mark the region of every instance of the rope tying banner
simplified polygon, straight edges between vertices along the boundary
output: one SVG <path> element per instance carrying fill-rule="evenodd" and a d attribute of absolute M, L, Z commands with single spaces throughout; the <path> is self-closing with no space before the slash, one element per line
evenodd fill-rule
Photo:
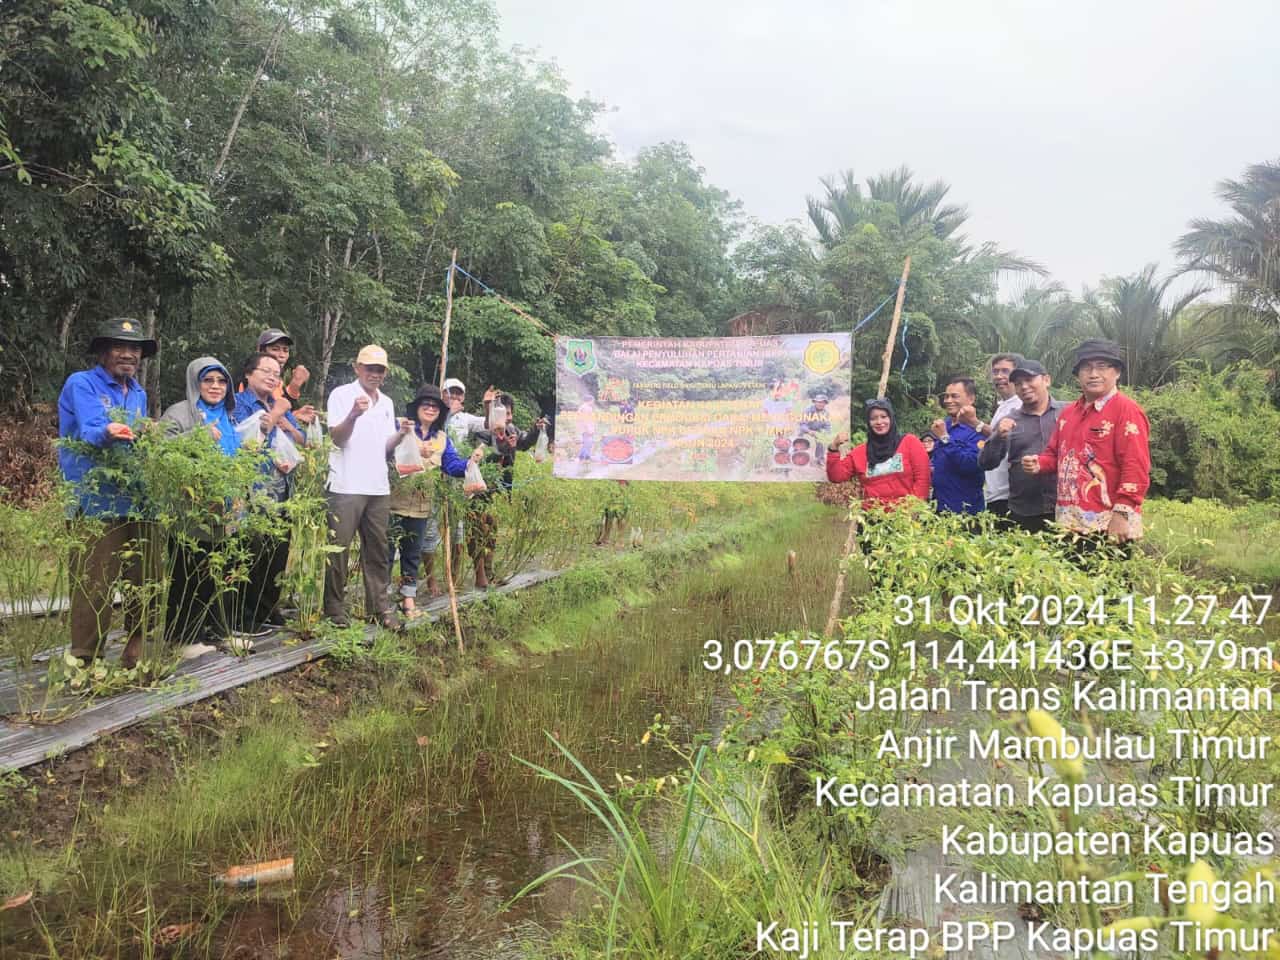
<path fill-rule="evenodd" d="M 493 296 L 516 313 L 533 324 L 546 335 L 554 337 L 554 333 L 543 323 L 503 296 L 460 266 L 452 266 L 446 273 L 445 281 L 447 290 L 450 272 L 453 270 L 475 283 L 486 293 Z"/>

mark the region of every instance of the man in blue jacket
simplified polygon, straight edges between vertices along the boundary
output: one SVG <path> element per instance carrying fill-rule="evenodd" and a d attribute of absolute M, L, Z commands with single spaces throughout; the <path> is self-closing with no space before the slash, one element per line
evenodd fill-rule
<path fill-rule="evenodd" d="M 70 626 L 72 655 L 89 661 L 100 654 L 111 625 L 113 585 L 122 576 L 140 591 L 145 574 L 142 558 L 155 554 L 143 541 L 150 535 L 131 496 L 98 466 L 104 451 L 130 447 L 135 437 L 135 429 L 147 414 L 147 395 L 136 377 L 142 359 L 156 354 L 157 342 L 147 337 L 139 320 L 117 318 L 105 323 L 90 343 L 90 353 L 98 358 L 95 367 L 69 376 L 59 396 L 59 464 L 63 477 L 76 488 L 76 513 L 101 521 L 101 531 L 79 546 L 70 558 L 71 584 Z M 128 640 L 120 661 L 127 669 L 135 666 L 143 651 L 141 612 L 136 596 L 126 598 L 125 624 Z"/>
<path fill-rule="evenodd" d="M 973 380 L 966 377 L 953 377 L 946 385 L 942 398 L 942 406 L 949 416 L 934 421 L 931 430 L 935 440 L 930 454 L 932 469 L 933 497 L 938 511 L 973 515 L 982 511 L 984 504 L 983 492 L 984 472 L 978 464 L 981 437 L 979 430 L 981 426 L 975 411 L 976 392 Z"/>

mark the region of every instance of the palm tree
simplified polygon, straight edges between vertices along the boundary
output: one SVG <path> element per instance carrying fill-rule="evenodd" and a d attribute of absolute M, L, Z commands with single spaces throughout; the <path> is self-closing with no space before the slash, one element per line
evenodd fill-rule
<path fill-rule="evenodd" d="M 951 188 L 941 180 L 923 186 L 912 183 L 914 173 L 905 164 L 896 170 L 867 179 L 869 199 L 892 205 L 897 212 L 899 223 L 904 227 L 928 227 L 940 240 L 949 237 L 968 219 L 968 210 L 966 206 L 944 205 L 943 201 Z"/>
<path fill-rule="evenodd" d="M 836 177 L 822 178 L 825 197 L 807 197 L 808 216 L 818 233 L 821 243 L 828 248 L 836 246 L 852 228 L 869 219 L 868 201 L 887 204 L 895 211 L 898 225 L 906 231 L 928 231 L 941 240 L 950 237 L 968 218 L 967 207 L 942 203 L 951 188 L 943 180 L 920 186 L 913 182 L 913 172 L 904 165 L 895 170 L 868 179 L 865 195 L 852 170 L 844 170 Z"/>
<path fill-rule="evenodd" d="M 1178 362 L 1205 348 L 1221 337 L 1221 331 L 1212 325 L 1195 325 L 1185 322 L 1185 310 L 1209 289 L 1200 284 L 1166 304 L 1165 299 L 1177 274 L 1161 280 L 1156 279 L 1157 264 L 1149 264 L 1138 273 L 1125 277 L 1104 278 L 1099 291 L 1086 291 L 1084 300 L 1088 314 L 1102 335 L 1120 344 L 1127 356 L 1127 382 L 1137 386 L 1156 386 L 1168 379 Z"/>
<path fill-rule="evenodd" d="M 1090 334 L 1090 323 L 1080 302 L 1072 300 L 1065 288 L 1056 282 L 1043 286 L 1029 286 L 1013 302 L 984 304 L 980 307 L 973 329 L 984 351 L 990 354 L 1011 352 L 1039 360 L 1057 381 L 1069 368 L 1069 356 L 1074 344 Z"/>
<path fill-rule="evenodd" d="M 1224 180 L 1218 184 L 1216 195 L 1232 207 L 1235 216 L 1221 220 L 1197 219 L 1192 221 L 1190 230 L 1177 241 L 1176 249 L 1185 262 L 1185 271 L 1206 271 L 1231 287 L 1235 304 L 1272 326 L 1280 326 L 1280 161 L 1249 165 L 1242 180 Z"/>
<path fill-rule="evenodd" d="M 847 233 L 864 219 L 863 200 L 860 186 L 851 170 L 845 170 L 837 177 L 825 177 L 820 180 L 826 192 L 826 197 L 816 198 L 811 196 L 806 198 L 809 219 L 813 224 L 824 247 L 831 248 L 837 246 Z"/>

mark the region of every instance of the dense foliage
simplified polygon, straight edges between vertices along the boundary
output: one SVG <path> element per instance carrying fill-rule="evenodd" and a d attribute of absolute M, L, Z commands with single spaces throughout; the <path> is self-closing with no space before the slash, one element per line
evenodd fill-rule
<path fill-rule="evenodd" d="M 1244 362 L 1218 373 L 1188 367 L 1176 382 L 1138 395 L 1151 421 L 1152 491 L 1171 497 L 1217 498 L 1229 502 L 1280 496 L 1280 479 L 1274 467 L 1280 460 L 1280 414 L 1270 401 L 1270 374 Z"/>
<path fill-rule="evenodd" d="M 392 352 L 394 393 L 434 375 L 439 364 L 447 266 L 456 248 L 459 262 L 449 368 L 472 384 L 501 383 L 528 409 L 549 409 L 555 379 L 550 333 L 694 336 L 850 329 L 894 294 L 907 254 L 913 262 L 888 390 L 908 427 L 922 426 L 937 413 L 932 397 L 949 373 L 979 374 L 995 350 L 1021 350 L 1043 358 L 1060 386 L 1069 386 L 1070 345 L 1085 336 L 1106 335 L 1128 347 L 1131 386 L 1154 387 L 1177 380 L 1182 361 L 1201 360 L 1218 369 L 1243 358 L 1272 371 L 1280 354 L 1280 164 L 1263 162 L 1218 186 L 1232 216 L 1194 221 L 1177 245 L 1180 266 L 1163 276 L 1153 264 L 1131 276 L 1106 277 L 1077 297 L 1047 280 L 1036 261 L 962 234 L 969 213 L 944 182 L 921 183 L 906 166 L 860 180 L 849 170 L 822 181 L 822 192 L 796 208 L 805 221 L 748 227 L 738 202 L 710 182 L 684 144 L 659 143 L 622 162 L 599 128 L 604 104 L 575 96 L 555 67 L 501 47 L 492 0 L 310 0 L 285 6 L 270 0 L 12 0 L 0 25 L 0 402 L 21 414 L 53 398 L 102 318 L 135 315 L 161 339 L 161 353 L 143 376 L 156 406 L 181 394 L 183 363 L 201 351 L 235 364 L 264 326 L 285 327 L 314 374 L 308 401 L 342 379 L 358 345 L 377 340 Z M 875 392 L 892 303 L 856 335 L 854 393 Z M 1021 273 L 1019 296 L 1002 303 L 999 279 Z M 1229 296 L 1213 298 L 1184 272 L 1210 280 Z M 501 292 L 519 312 L 488 295 Z"/>

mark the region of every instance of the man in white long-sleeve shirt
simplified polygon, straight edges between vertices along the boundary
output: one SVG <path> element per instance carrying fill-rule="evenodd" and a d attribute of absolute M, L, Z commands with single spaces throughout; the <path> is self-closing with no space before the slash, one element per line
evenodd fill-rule
<path fill-rule="evenodd" d="M 1010 380 L 1011 372 L 1023 362 L 1023 357 L 1015 352 L 994 355 L 989 364 L 990 379 L 998 397 L 998 404 L 989 422 L 978 425 L 978 431 L 985 437 L 991 436 L 993 430 L 1002 420 L 1021 408 L 1021 402 Z M 1008 517 L 1010 492 L 1009 473 L 1009 462 L 1006 456 L 997 468 L 985 471 L 984 484 L 984 496 L 987 512 L 1001 518 Z"/>

